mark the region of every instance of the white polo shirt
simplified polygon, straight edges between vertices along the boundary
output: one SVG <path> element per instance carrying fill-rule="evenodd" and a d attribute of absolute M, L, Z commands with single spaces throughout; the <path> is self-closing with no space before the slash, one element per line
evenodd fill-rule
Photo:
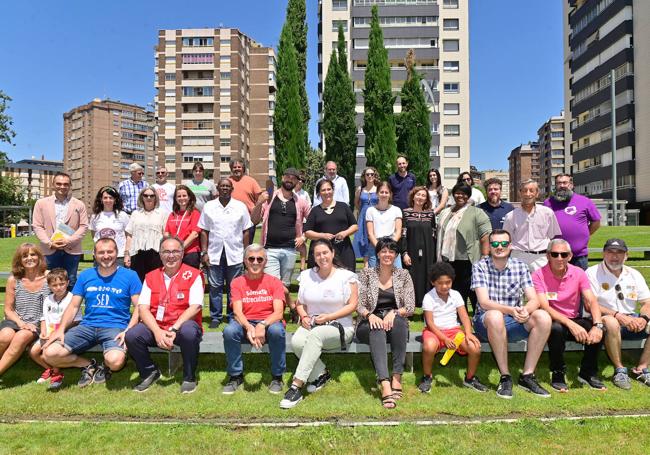
<path fill-rule="evenodd" d="M 618 278 L 608 270 L 604 262 L 599 263 L 599 264 L 589 267 L 586 272 L 590 282 L 591 288 L 597 297 L 598 303 L 603 306 L 613 311 L 618 311 L 625 314 L 631 314 L 636 312 L 637 302 L 650 298 L 650 291 L 646 282 L 640 272 L 628 266 L 623 266 L 623 270 Z M 618 298 L 621 293 L 624 299 Z"/>
<path fill-rule="evenodd" d="M 235 265 L 243 262 L 243 231 L 250 228 L 252 224 L 248 210 L 245 204 L 237 200 L 231 198 L 224 208 L 218 197 L 217 199 L 206 202 L 197 226 L 209 232 L 208 241 L 208 254 L 211 265 L 219 265 L 224 247 L 228 265 Z"/>
<path fill-rule="evenodd" d="M 422 307 L 423 311 L 432 311 L 433 321 L 436 327 L 440 329 L 450 329 L 459 326 L 457 312 L 457 308 L 464 307 L 463 299 L 459 292 L 453 289 L 449 290 L 449 295 L 446 302 L 439 297 L 434 287 L 423 297 Z"/>

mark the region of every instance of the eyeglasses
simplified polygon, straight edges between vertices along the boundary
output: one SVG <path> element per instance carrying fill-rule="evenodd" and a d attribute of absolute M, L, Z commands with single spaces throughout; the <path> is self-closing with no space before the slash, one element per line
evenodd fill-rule
<path fill-rule="evenodd" d="M 622 289 L 619 283 L 615 285 L 615 290 L 617 293 L 617 298 L 620 300 L 624 300 L 624 294 L 622 293 Z"/>
<path fill-rule="evenodd" d="M 155 194 L 143 194 L 143 198 L 152 199 L 156 198 L 155 197 Z"/>
<path fill-rule="evenodd" d="M 564 259 L 568 258 L 570 254 L 569 252 L 559 252 L 553 251 L 549 253 L 551 257 L 556 258 L 560 257 Z"/>
<path fill-rule="evenodd" d="M 511 242 L 509 241 L 494 241 L 490 242 L 491 247 L 496 248 L 500 246 L 505 248 L 505 247 L 509 246 Z"/>
<path fill-rule="evenodd" d="M 163 175 L 167 173 L 164 171 L 160 172 L 156 172 L 156 175 Z"/>
<path fill-rule="evenodd" d="M 253 263 L 263 263 L 265 258 L 263 257 L 261 257 L 249 256 L 247 259 L 248 262 Z"/>
<path fill-rule="evenodd" d="M 162 251 L 160 254 L 165 257 L 173 257 L 182 255 L 183 251 L 179 250 L 172 250 L 168 251 Z"/>
<path fill-rule="evenodd" d="M 144 172 L 140 171 L 141 172 L 137 172 L 138 175 L 144 175 Z"/>

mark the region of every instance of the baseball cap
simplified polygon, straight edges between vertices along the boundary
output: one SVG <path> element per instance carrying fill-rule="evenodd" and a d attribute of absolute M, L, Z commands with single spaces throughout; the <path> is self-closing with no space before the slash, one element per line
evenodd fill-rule
<path fill-rule="evenodd" d="M 607 240 L 603 248 L 603 250 L 609 250 L 607 249 L 617 250 L 621 250 L 627 252 L 628 248 L 624 240 L 616 238 L 612 238 Z"/>
<path fill-rule="evenodd" d="M 283 173 L 283 175 L 288 175 L 293 176 L 297 178 L 300 178 L 300 172 L 296 169 L 292 167 L 288 167 L 290 168 L 285 169 Z"/>

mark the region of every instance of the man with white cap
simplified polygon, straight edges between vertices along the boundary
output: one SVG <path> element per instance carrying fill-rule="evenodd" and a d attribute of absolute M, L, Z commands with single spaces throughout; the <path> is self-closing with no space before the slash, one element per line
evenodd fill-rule
<path fill-rule="evenodd" d="M 624 265 L 628 249 L 624 240 L 612 237 L 604 245 L 602 262 L 586 269 L 592 290 L 596 294 L 605 327 L 605 348 L 615 368 L 613 382 L 617 387 L 627 390 L 631 389 L 631 381 L 621 359 L 621 339 L 646 341 L 637 366 L 632 369 L 633 376 L 643 384 L 650 386 L 650 373 L 647 368 L 650 361 L 650 343 L 648 343 L 648 324 L 650 320 L 650 291 L 644 278 L 637 270 Z"/>
<path fill-rule="evenodd" d="M 130 215 L 133 211 L 137 210 L 137 201 L 139 193 L 144 189 L 148 187 L 148 183 L 143 180 L 144 172 L 144 168 L 139 164 L 135 162 L 128 166 L 131 176 L 129 179 L 120 182 L 118 190 L 123 202 L 124 210 L 126 212 Z"/>

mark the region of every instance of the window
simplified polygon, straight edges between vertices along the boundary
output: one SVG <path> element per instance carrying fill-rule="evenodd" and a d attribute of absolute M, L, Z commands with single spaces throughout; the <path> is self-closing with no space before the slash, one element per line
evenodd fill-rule
<path fill-rule="evenodd" d="M 460 125 L 456 124 L 447 124 L 449 125 L 444 125 L 444 136 L 459 136 L 460 134 Z"/>
<path fill-rule="evenodd" d="M 175 81 L 176 79 L 176 77 L 175 73 L 165 73 L 165 80 L 168 81 Z"/>
<path fill-rule="evenodd" d="M 226 80 L 230 80 L 231 78 L 231 72 L 220 72 L 220 78 Z"/>
<path fill-rule="evenodd" d="M 175 144 L 175 139 L 165 139 L 165 145 L 172 146 L 176 145 Z"/>
<path fill-rule="evenodd" d="M 191 137 L 182 137 L 182 146 L 213 146 L 214 142 L 214 138 L 209 136 L 201 137 Z"/>
<path fill-rule="evenodd" d="M 214 54 L 182 54 L 182 64 L 214 64 Z"/>
<path fill-rule="evenodd" d="M 224 39 L 220 41 L 221 46 L 230 46 L 231 44 L 231 40 L 229 39 Z"/>
<path fill-rule="evenodd" d="M 231 110 L 231 108 L 230 104 L 221 104 L 220 107 L 220 112 L 230 112 Z"/>
<path fill-rule="evenodd" d="M 166 89 L 165 92 L 165 97 L 169 97 L 174 98 L 175 96 L 175 89 Z"/>
<path fill-rule="evenodd" d="M 220 125 L 220 129 L 222 130 L 226 130 L 231 128 L 231 123 L 229 122 L 221 122 Z"/>
<path fill-rule="evenodd" d="M 229 88 L 221 88 L 220 91 L 220 96 L 223 97 L 230 97 L 231 95 L 231 89 Z"/>
<path fill-rule="evenodd" d="M 165 63 L 175 63 L 176 59 L 176 57 L 174 56 L 166 56 L 165 59 Z"/>
<path fill-rule="evenodd" d="M 460 146 L 445 146 L 443 150 L 444 150 L 444 157 L 447 158 L 459 158 L 460 156 Z"/>
<path fill-rule="evenodd" d="M 220 62 L 223 63 L 229 63 L 231 60 L 231 56 L 229 55 L 221 55 L 220 58 Z"/>
<path fill-rule="evenodd" d="M 380 16 L 379 20 L 381 27 L 387 27 L 416 26 L 436 26 L 438 21 L 438 16 Z M 371 17 L 354 17 L 354 23 L 355 27 L 364 28 L 370 27 Z"/>
<path fill-rule="evenodd" d="M 214 128 L 214 120 L 183 120 L 183 130 L 205 130 Z"/>
<path fill-rule="evenodd" d="M 332 23 L 332 31 L 334 32 L 338 32 L 339 27 L 341 27 L 345 33 L 346 32 L 348 31 L 348 24 L 347 20 L 333 20 Z"/>
<path fill-rule="evenodd" d="M 384 46 L 387 48 L 434 48 L 438 45 L 436 38 L 424 38 L 421 37 L 417 38 L 384 38 Z M 369 39 L 356 39 L 353 41 L 355 49 L 368 49 L 369 45 Z"/>
<path fill-rule="evenodd" d="M 455 52 L 459 51 L 459 40 L 453 39 L 447 39 L 443 40 L 443 51 L 448 52 Z"/>
<path fill-rule="evenodd" d="M 443 29 L 446 30 L 459 30 L 459 19 L 449 18 L 451 19 L 444 19 L 443 22 Z"/>
<path fill-rule="evenodd" d="M 451 167 L 449 168 L 445 167 L 444 170 L 444 178 L 447 179 L 456 179 L 460 173 L 460 168 L 456 167 Z"/>
<path fill-rule="evenodd" d="M 213 96 L 213 87 L 183 87 L 183 96 Z"/>
<path fill-rule="evenodd" d="M 230 147 L 231 143 L 231 142 L 230 138 L 221 138 L 220 141 L 220 146 L 223 147 Z"/>
<path fill-rule="evenodd" d="M 165 112 L 168 113 L 174 113 L 175 111 L 175 106 L 165 106 Z"/>
<path fill-rule="evenodd" d="M 443 108 L 443 113 L 446 115 L 459 115 L 460 111 L 459 113 L 460 108 L 459 103 L 444 103 Z"/>
<path fill-rule="evenodd" d="M 213 113 L 213 104 L 209 103 L 187 103 L 183 105 L 183 113 Z"/>
<path fill-rule="evenodd" d="M 459 7 L 459 1 L 457 0 L 443 0 L 443 8 L 446 9 L 458 9 Z"/>
<path fill-rule="evenodd" d="M 443 71 L 446 72 L 458 72 L 459 70 L 459 61 L 444 61 L 443 64 Z"/>
<path fill-rule="evenodd" d="M 451 82 L 447 83 L 443 83 L 443 89 L 444 93 L 458 93 L 460 92 L 459 87 L 459 83 L 457 82 Z"/>
<path fill-rule="evenodd" d="M 183 41 L 183 46 L 188 47 L 204 47 L 213 45 L 213 37 L 193 37 L 191 38 L 183 38 L 182 43 Z"/>
<path fill-rule="evenodd" d="M 347 10 L 347 0 L 332 0 L 332 9 L 335 11 L 340 11 Z"/>

